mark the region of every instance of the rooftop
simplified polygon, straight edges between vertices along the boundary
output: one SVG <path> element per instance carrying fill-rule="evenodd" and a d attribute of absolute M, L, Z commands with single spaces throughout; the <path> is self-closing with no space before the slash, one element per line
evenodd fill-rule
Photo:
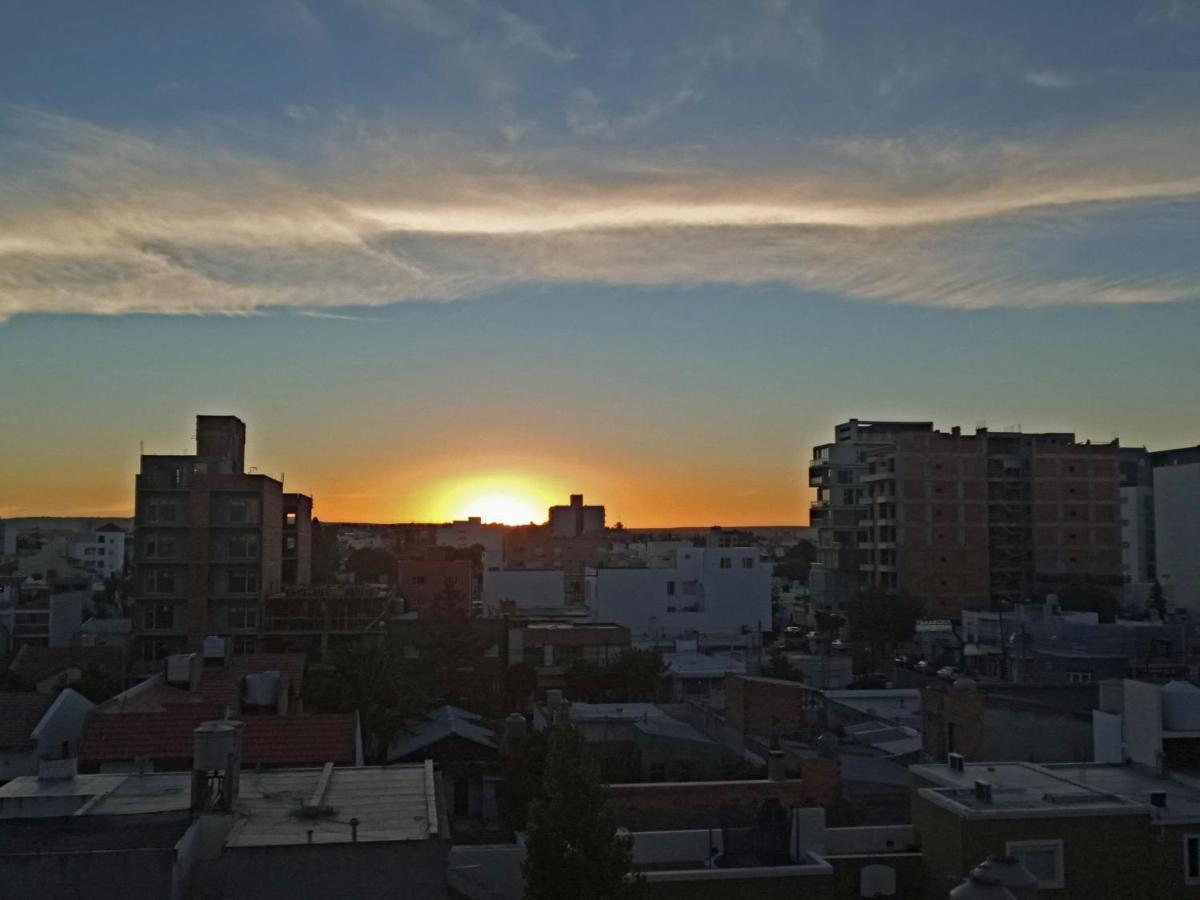
<path fill-rule="evenodd" d="M 443 836 L 437 803 L 437 792 L 432 763 L 383 767 L 331 768 L 322 790 L 323 768 L 242 772 L 237 807 L 238 821 L 227 838 L 226 847 L 280 846 L 308 843 L 311 830 L 313 843 L 349 843 L 352 839 L 351 818 L 359 821 L 356 838 L 360 842 L 424 840 Z M 93 816 L 156 815 L 189 810 L 191 772 L 166 773 L 107 775 L 83 775 L 61 780 L 41 780 L 33 776 L 21 776 L 0 787 L 0 819 L 11 820 L 69 816 L 74 823 Z M 319 811 L 307 815 L 302 809 L 319 793 Z"/>
<path fill-rule="evenodd" d="M 741 674 L 747 670 L 744 658 L 727 653 L 716 652 L 712 653 L 705 653 L 697 651 L 666 652 L 662 656 L 668 675 L 685 678 L 716 678 L 728 673 Z"/>
<path fill-rule="evenodd" d="M 486 748 L 497 749 L 496 732 L 479 724 L 482 716 L 453 706 L 446 705 L 431 711 L 422 719 L 407 723 L 402 731 L 391 742 L 388 749 L 388 760 L 403 759 L 453 735 Z"/>
<path fill-rule="evenodd" d="M 124 651 L 117 647 L 74 647 L 54 648 L 25 644 L 17 653 L 10 666 L 10 670 L 24 682 L 34 684 L 48 677 L 72 668 L 85 669 L 93 666 L 106 673 L 118 684 L 122 683 L 124 676 Z"/>
<path fill-rule="evenodd" d="M 148 757 L 160 765 L 189 765 L 194 751 L 193 730 L 203 722 L 224 717 L 223 707 L 199 703 L 172 707 L 162 712 L 129 712 L 109 715 L 95 714 L 89 717 L 79 747 L 80 761 L 93 765 Z M 265 715 L 244 717 L 242 758 L 245 765 L 292 766 L 332 763 L 352 765 L 358 761 L 356 717 L 352 714 L 318 714 L 290 716 Z"/>

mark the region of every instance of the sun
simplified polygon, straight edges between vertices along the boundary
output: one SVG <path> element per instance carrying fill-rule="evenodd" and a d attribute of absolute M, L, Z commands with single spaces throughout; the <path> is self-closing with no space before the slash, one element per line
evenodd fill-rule
<path fill-rule="evenodd" d="M 479 516 L 485 523 L 516 525 L 542 522 L 546 520 L 548 507 L 557 500 L 556 486 L 549 485 L 543 478 L 521 471 L 501 470 L 448 478 L 430 485 L 429 503 L 431 515 L 437 520 L 462 519 Z"/>
<path fill-rule="evenodd" d="M 511 493 L 487 493 L 472 498 L 466 502 L 463 517 L 478 516 L 486 523 L 492 523 L 508 525 L 517 525 L 540 521 L 545 518 L 545 511 L 538 509 L 530 499 Z"/>

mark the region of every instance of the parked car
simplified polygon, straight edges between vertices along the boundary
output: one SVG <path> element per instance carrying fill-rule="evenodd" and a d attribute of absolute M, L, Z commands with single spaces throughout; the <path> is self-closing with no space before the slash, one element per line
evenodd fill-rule
<path fill-rule="evenodd" d="M 830 645 L 832 649 L 837 650 L 843 650 L 848 646 L 840 639 L 834 639 Z"/>
<path fill-rule="evenodd" d="M 927 674 L 932 673 L 932 665 L 924 659 L 920 659 L 913 667 L 916 671 Z"/>
<path fill-rule="evenodd" d="M 786 635 L 793 636 L 798 636 L 802 634 L 802 627 L 794 625 L 785 626 L 784 632 Z"/>
<path fill-rule="evenodd" d="M 944 680 L 952 682 L 956 680 L 961 674 L 960 670 L 953 666 L 945 666 L 940 669 L 936 673 L 938 677 Z"/>

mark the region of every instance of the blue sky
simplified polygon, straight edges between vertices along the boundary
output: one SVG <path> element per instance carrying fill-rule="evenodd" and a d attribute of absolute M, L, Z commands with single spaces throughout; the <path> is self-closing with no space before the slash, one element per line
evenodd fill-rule
<path fill-rule="evenodd" d="M 1195 442 L 1200 282 L 1200 3 L 1177 0 L 1141 3 L 504 3 L 499 0 L 283 0 L 253 3 L 12 3 L 0 14 L 0 377 L 9 388 L 0 397 L 0 515 L 127 509 L 137 441 L 186 445 L 193 411 L 241 411 L 265 468 L 287 469 L 332 517 L 407 519 L 437 515 L 438 486 L 483 470 L 533 474 L 554 490 L 585 489 L 630 522 L 792 522 L 806 518 L 803 461 L 836 421 L 855 416 L 917 416 L 951 424 L 1076 429 L 1083 437 L 1161 446 Z M 56 465 L 87 456 L 65 483 Z"/>

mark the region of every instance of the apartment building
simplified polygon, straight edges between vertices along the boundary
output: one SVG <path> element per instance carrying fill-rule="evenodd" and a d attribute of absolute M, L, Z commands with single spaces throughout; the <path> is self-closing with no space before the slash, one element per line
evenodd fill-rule
<path fill-rule="evenodd" d="M 954 615 L 963 609 L 985 608 L 998 602 L 1017 602 L 1075 584 L 1102 585 L 1118 591 L 1122 583 L 1117 444 L 1078 443 L 1070 433 L 991 432 L 981 427 L 972 436 L 955 427 L 949 432 L 912 430 L 895 434 L 891 442 L 866 450 L 866 472 L 861 475 L 860 582 L 890 591 L 905 591 L 924 601 L 931 615 Z"/>
<path fill-rule="evenodd" d="M 1153 465 L 1149 453 L 1143 448 L 1121 448 L 1119 455 L 1121 538 L 1122 552 L 1122 573 L 1125 586 L 1123 598 L 1127 604 L 1142 606 L 1149 600 L 1153 584 L 1157 578 Z"/>
<path fill-rule="evenodd" d="M 72 546 L 70 557 L 87 571 L 103 579 L 108 579 L 123 573 L 126 559 L 126 531 L 114 523 L 110 522 L 84 533 Z"/>
<path fill-rule="evenodd" d="M 811 506 L 810 525 L 816 529 L 817 553 L 809 579 L 812 600 L 818 608 L 843 611 L 859 585 L 859 540 L 863 535 L 859 524 L 866 512 L 866 492 L 861 480 L 867 471 L 867 452 L 874 447 L 890 445 L 896 435 L 909 432 L 926 433 L 933 430 L 932 422 L 878 421 L 852 419 L 836 426 L 834 442 L 815 446 L 809 465 L 809 486 L 817 489 L 817 495 Z"/>
<path fill-rule="evenodd" d="M 588 534 L 603 534 L 605 530 L 605 507 L 601 505 L 585 505 L 583 494 L 571 494 L 568 505 L 556 505 L 549 508 L 548 525 L 551 535 L 557 538 L 579 537 Z"/>
<path fill-rule="evenodd" d="M 1162 585 L 1166 599 L 1172 606 L 1193 611 L 1200 609 L 1200 544 L 1200 446 L 1155 452 L 1150 454 L 1153 471 L 1156 573 Z"/>
<path fill-rule="evenodd" d="M 236 417 L 199 415 L 196 420 L 196 453 L 192 455 L 143 455 L 135 484 L 134 581 L 138 658 L 149 665 L 174 652 L 200 648 L 206 635 L 230 637 L 235 654 L 258 650 L 264 597 L 278 593 L 285 585 L 308 583 L 311 563 L 311 498 L 284 493 L 281 481 L 245 468 L 245 424 Z"/>

